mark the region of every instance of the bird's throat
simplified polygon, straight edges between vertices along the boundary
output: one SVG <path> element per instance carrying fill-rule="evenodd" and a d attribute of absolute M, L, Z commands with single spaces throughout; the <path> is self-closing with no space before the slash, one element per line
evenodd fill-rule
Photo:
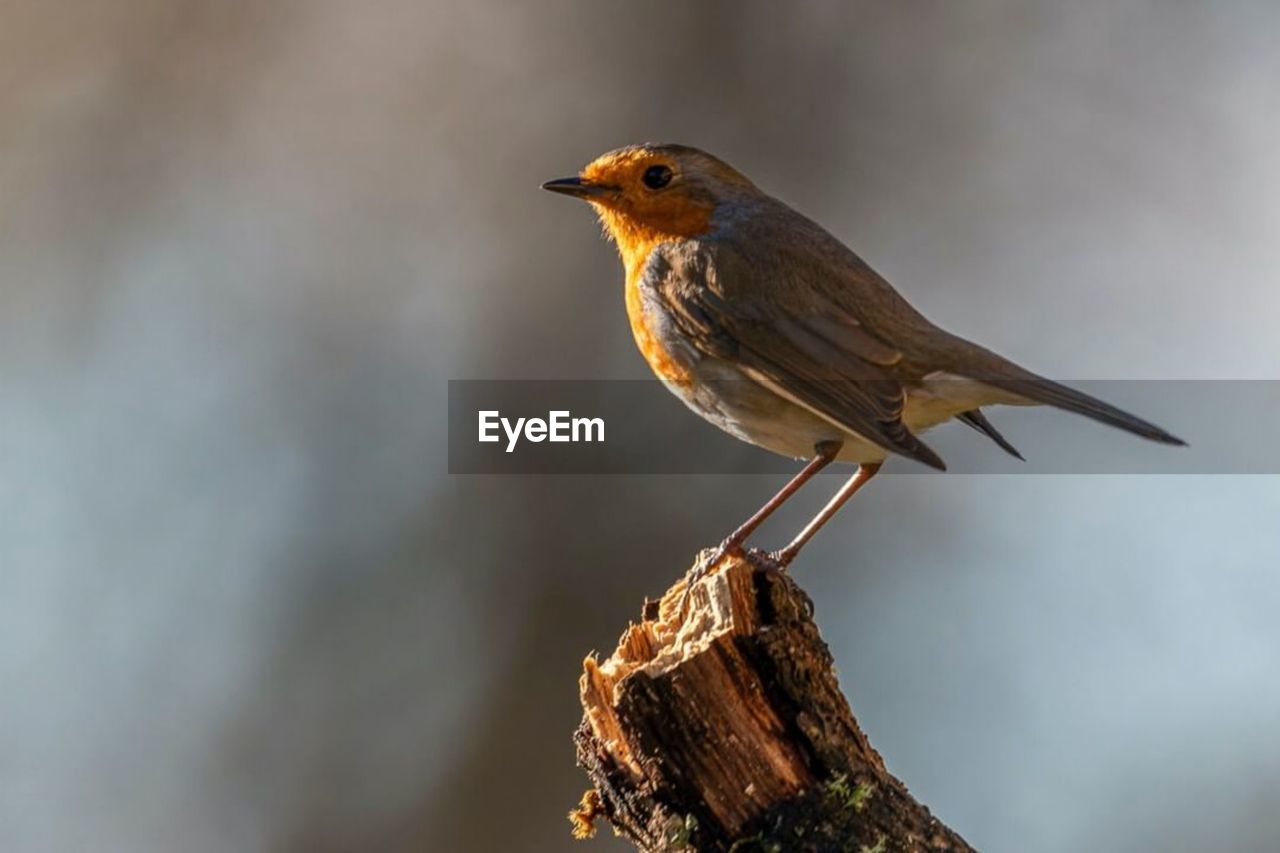
<path fill-rule="evenodd" d="M 626 212 L 598 203 L 593 205 L 596 209 L 605 232 L 616 245 L 627 274 L 628 281 L 639 274 L 654 248 L 660 244 L 694 238 L 710 230 L 711 208 L 692 205 L 687 206 L 677 215 L 663 216 L 660 222 L 645 222 Z"/>

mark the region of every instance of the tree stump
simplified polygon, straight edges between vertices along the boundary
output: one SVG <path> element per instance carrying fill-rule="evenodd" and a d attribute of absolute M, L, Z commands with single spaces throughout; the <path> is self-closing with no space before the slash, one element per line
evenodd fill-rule
<path fill-rule="evenodd" d="M 604 662 L 588 656 L 579 685 L 584 717 L 575 735 L 578 759 L 594 786 L 571 816 L 577 837 L 589 836 L 600 816 L 645 853 L 750 853 L 803 853 L 973 850 L 960 836 L 933 817 L 884 766 L 853 717 L 837 682 L 832 658 L 813 621 L 811 600 L 767 554 L 753 550 L 746 558 L 727 558 L 721 570 L 697 582 L 682 615 L 683 579 L 658 602 L 646 602 L 641 621 L 627 627 L 614 654 Z"/>

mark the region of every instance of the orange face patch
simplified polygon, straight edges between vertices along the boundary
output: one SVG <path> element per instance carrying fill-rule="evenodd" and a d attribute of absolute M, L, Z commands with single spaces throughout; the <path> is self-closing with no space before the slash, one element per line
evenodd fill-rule
<path fill-rule="evenodd" d="M 643 263 L 655 246 L 662 242 L 692 238 L 708 232 L 715 207 L 714 201 L 694 188 L 673 159 L 642 149 L 609 153 L 589 164 L 580 177 L 594 184 L 616 188 L 611 196 L 590 199 L 606 230 L 617 246 L 630 277 Z M 657 187 L 645 183 L 653 174 L 653 170 L 667 170 L 670 183 Z"/>

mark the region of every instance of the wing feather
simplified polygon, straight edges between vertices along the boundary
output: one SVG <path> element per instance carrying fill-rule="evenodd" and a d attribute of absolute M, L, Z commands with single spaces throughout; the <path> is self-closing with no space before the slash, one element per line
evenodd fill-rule
<path fill-rule="evenodd" d="M 837 427 L 888 450 L 942 470 L 944 461 L 905 426 L 902 419 L 906 398 L 904 383 L 891 369 L 903 359 L 901 353 L 833 305 L 807 305 L 799 311 L 765 295 L 741 288 L 725 289 L 723 276 L 732 270 L 735 258 L 726 259 L 726 247 L 711 251 L 705 245 L 692 241 L 657 248 L 640 283 L 648 298 L 656 298 L 687 339 L 702 352 L 740 365 L 745 374 L 780 396 L 800 405 Z"/>

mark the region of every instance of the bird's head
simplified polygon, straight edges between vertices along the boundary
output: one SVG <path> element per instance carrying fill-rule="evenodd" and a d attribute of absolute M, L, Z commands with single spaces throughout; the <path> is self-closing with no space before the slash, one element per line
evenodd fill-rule
<path fill-rule="evenodd" d="M 542 188 L 588 201 L 595 208 L 609 237 L 614 240 L 628 267 L 646 257 L 656 243 L 695 237 L 710 230 L 712 217 L 719 206 L 758 192 L 745 176 L 712 155 L 691 147 L 672 144 L 640 144 L 604 153 L 586 166 L 578 176 L 548 181 Z"/>

